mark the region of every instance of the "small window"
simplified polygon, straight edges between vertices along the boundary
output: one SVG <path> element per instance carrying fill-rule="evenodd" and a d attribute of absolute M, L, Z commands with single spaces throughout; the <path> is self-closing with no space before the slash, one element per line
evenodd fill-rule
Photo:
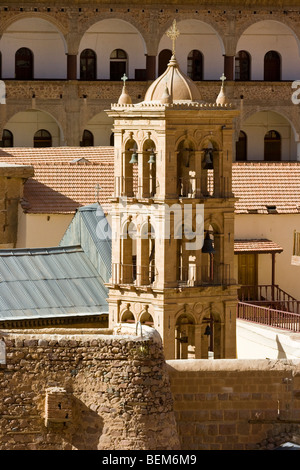
<path fill-rule="evenodd" d="M 42 129 L 42 130 L 37 131 L 34 136 L 34 146 L 35 148 L 50 147 L 52 146 L 52 138 L 50 133 L 46 130 Z"/>
<path fill-rule="evenodd" d="M 90 146 L 94 146 L 94 137 L 92 133 L 88 130 L 84 130 L 83 134 L 82 143 L 81 141 L 81 146 L 86 147 Z"/>
<path fill-rule="evenodd" d="M 13 147 L 13 136 L 12 132 L 6 129 L 3 130 L 2 139 L 2 147 Z"/>
<path fill-rule="evenodd" d="M 250 55 L 248 52 L 244 51 L 239 51 L 235 59 L 235 80 L 240 81 L 249 81 L 250 79 L 250 64 L 251 60 Z"/>
<path fill-rule="evenodd" d="M 294 231 L 294 235 L 293 252 L 293 256 L 297 256 L 300 257 L 300 232 Z"/>
<path fill-rule="evenodd" d="M 245 132 L 241 131 L 240 131 L 239 135 L 239 139 L 236 143 L 236 161 L 246 161 L 247 159 L 247 136 Z"/>
<path fill-rule="evenodd" d="M 270 51 L 265 55 L 264 60 L 264 80 L 267 81 L 280 81 L 281 77 L 281 59 L 279 54 L 275 51 Z"/>
<path fill-rule="evenodd" d="M 187 63 L 187 74 L 192 80 L 197 81 L 201 81 L 203 78 L 203 57 L 202 53 L 198 50 L 193 50 L 189 53 Z"/>
<path fill-rule="evenodd" d="M 158 59 L 158 74 L 159 76 L 163 74 L 166 70 L 169 62 L 172 56 L 172 51 L 167 49 L 163 49 L 159 54 Z"/>
<path fill-rule="evenodd" d="M 127 60 L 128 62 L 127 54 L 124 50 L 120 49 L 116 49 L 111 53 L 110 58 L 110 80 L 116 81 L 120 81 L 122 76 L 127 73 Z"/>
<path fill-rule="evenodd" d="M 16 52 L 15 57 L 15 78 L 18 80 L 32 80 L 33 78 L 33 54 L 30 49 L 23 47 L 25 48 L 21 48 Z"/>
<path fill-rule="evenodd" d="M 80 59 L 80 79 L 83 80 L 95 80 L 96 78 L 96 55 L 94 51 L 90 49 L 86 49 L 81 52 Z"/>
<path fill-rule="evenodd" d="M 273 130 L 269 130 L 271 131 L 267 132 L 264 138 L 264 160 L 267 161 L 280 161 L 281 159 L 281 137 L 280 135 L 277 131 Z"/>

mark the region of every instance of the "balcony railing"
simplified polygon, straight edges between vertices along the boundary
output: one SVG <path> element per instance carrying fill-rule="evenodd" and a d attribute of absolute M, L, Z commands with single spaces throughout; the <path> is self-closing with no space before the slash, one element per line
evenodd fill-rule
<path fill-rule="evenodd" d="M 138 177 L 137 175 L 132 177 L 123 177 L 119 176 L 115 177 L 115 188 L 114 192 L 115 197 L 125 196 L 139 198 L 150 198 L 155 196 L 157 192 L 158 184 L 158 180 L 154 177 Z"/>
<path fill-rule="evenodd" d="M 190 265 L 187 267 L 182 267 L 178 269 L 178 284 L 184 286 L 202 286 L 211 285 L 209 286 L 218 285 L 225 286 L 229 285 L 232 281 L 230 275 L 230 265 L 225 264 L 221 264 L 214 262 L 213 265 L 201 265 L 203 266 Z"/>
<path fill-rule="evenodd" d="M 133 284 L 137 286 L 149 286 L 153 284 L 157 279 L 157 271 L 154 264 L 151 264 L 147 266 L 138 266 L 134 264 L 125 264 L 113 263 L 112 268 L 112 284 Z"/>
<path fill-rule="evenodd" d="M 278 310 L 294 313 L 300 314 L 300 302 L 289 294 L 284 291 L 277 285 L 259 285 L 255 286 L 251 285 L 243 285 L 239 290 L 239 299 L 243 302 L 261 306 L 268 307 Z"/>
<path fill-rule="evenodd" d="M 293 313 L 265 307 L 248 303 L 240 302 L 239 301 L 237 309 L 237 318 L 275 328 L 282 329 L 295 332 L 300 332 L 300 315 L 296 313 Z"/>
<path fill-rule="evenodd" d="M 178 268 L 176 276 L 177 285 L 182 287 L 205 286 L 226 286 L 231 283 L 230 272 L 230 265 L 220 264 L 214 264 L 213 268 L 208 266 L 190 266 L 186 268 Z M 114 284 L 132 284 L 136 286 L 149 286 L 158 281 L 159 279 L 158 272 L 154 264 L 146 266 L 140 266 L 133 264 L 125 264 L 113 263 L 112 268 L 112 275 L 111 282 Z"/>

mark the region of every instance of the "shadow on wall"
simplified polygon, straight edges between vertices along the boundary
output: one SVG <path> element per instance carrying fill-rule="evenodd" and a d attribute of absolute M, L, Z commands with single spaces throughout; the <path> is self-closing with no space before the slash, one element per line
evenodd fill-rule
<path fill-rule="evenodd" d="M 87 406 L 80 400 L 74 397 L 73 398 L 73 406 L 75 411 L 74 416 L 74 420 L 75 428 L 71 438 L 72 442 L 71 441 L 72 446 L 79 450 L 98 450 L 100 438 L 102 434 L 104 425 L 104 421 L 98 413 Z M 76 426 L 77 422 L 79 424 Z"/>
<path fill-rule="evenodd" d="M 277 348 L 278 352 L 277 359 L 283 359 L 287 358 L 287 356 L 285 352 L 279 339 L 278 335 L 276 335 L 276 340 Z"/>

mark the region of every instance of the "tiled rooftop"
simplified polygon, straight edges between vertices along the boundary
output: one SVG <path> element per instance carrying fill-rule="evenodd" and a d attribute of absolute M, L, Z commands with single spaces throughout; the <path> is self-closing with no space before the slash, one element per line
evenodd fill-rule
<path fill-rule="evenodd" d="M 114 175 L 114 147 L 52 147 L 50 148 L 12 148 L 0 150 L 0 161 L 7 163 L 14 163 L 34 166 L 35 174 L 33 178 L 28 179 L 25 185 L 23 207 L 28 213 L 73 213 L 78 207 L 99 201 L 104 211 L 108 213 L 110 206 L 109 198 L 113 195 Z M 280 162 L 276 163 L 258 162 L 235 162 L 233 166 L 233 191 L 238 200 L 236 204 L 236 213 L 241 214 L 257 213 L 261 214 L 286 213 L 300 213 L 300 162 Z"/>

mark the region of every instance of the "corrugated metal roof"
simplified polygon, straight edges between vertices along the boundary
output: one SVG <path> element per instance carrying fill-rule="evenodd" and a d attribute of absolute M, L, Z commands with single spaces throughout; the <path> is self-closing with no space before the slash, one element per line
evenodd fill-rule
<path fill-rule="evenodd" d="M 80 246 L 60 247 L 42 249 L 24 249 L 0 250 L 0 320 L 44 318 L 71 315 L 87 315 L 108 312 L 107 299 L 108 292 L 99 273 L 86 254 Z"/>
<path fill-rule="evenodd" d="M 98 271 L 104 282 L 108 282 L 111 275 L 111 269 L 112 249 L 111 240 L 112 238 L 111 229 L 106 217 L 100 205 L 97 203 L 91 205 L 85 206 L 79 209 L 70 224 L 60 244 L 61 246 L 68 245 L 66 246 L 80 244 L 87 255 Z"/>

